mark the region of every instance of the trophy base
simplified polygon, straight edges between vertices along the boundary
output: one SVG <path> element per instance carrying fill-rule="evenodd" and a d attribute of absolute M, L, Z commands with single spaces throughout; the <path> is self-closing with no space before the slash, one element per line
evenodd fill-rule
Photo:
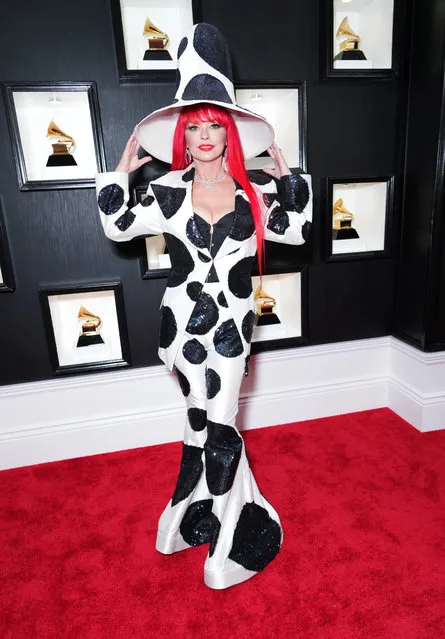
<path fill-rule="evenodd" d="M 258 316 L 257 325 L 258 326 L 267 326 L 277 324 L 281 324 L 280 320 L 279 319 L 275 313 L 269 313 L 271 314 L 267 314 Z"/>
<path fill-rule="evenodd" d="M 335 56 L 333 60 L 367 60 L 362 50 L 356 49 L 346 50 L 342 51 Z"/>
<path fill-rule="evenodd" d="M 70 153 L 65 155 L 50 155 L 47 162 L 46 166 L 49 167 L 72 166 L 78 166 L 74 158 Z"/>
<path fill-rule="evenodd" d="M 354 239 L 359 238 L 359 236 L 357 232 L 354 228 L 349 228 L 347 229 L 343 229 L 337 230 L 333 229 L 332 234 L 332 239 L 335 240 L 350 239 Z"/>
<path fill-rule="evenodd" d="M 143 58 L 144 60 L 155 61 L 172 61 L 172 58 L 168 51 L 164 49 L 159 50 L 146 50 Z"/>
<path fill-rule="evenodd" d="M 99 344 L 103 344 L 104 342 L 102 338 L 99 334 L 90 336 L 84 335 L 80 335 L 80 336 L 77 343 L 77 347 L 81 347 Z"/>

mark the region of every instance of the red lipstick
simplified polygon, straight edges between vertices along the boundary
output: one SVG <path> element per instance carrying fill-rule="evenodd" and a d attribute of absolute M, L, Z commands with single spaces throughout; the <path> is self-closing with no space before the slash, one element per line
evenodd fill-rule
<path fill-rule="evenodd" d="M 203 144 L 198 147 L 198 148 L 203 151 L 209 151 L 213 149 L 214 147 L 214 145 L 208 144 Z"/>

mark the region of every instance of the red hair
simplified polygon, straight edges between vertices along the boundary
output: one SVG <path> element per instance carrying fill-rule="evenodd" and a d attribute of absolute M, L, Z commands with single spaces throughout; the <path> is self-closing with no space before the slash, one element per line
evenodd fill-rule
<path fill-rule="evenodd" d="M 264 237 L 263 222 L 261 206 L 257 192 L 249 180 L 244 163 L 244 158 L 238 130 L 234 119 L 228 110 L 216 105 L 199 103 L 201 104 L 186 106 L 180 113 L 175 130 L 173 141 L 173 150 L 172 171 L 186 168 L 192 161 L 186 157 L 185 129 L 188 122 L 216 122 L 226 129 L 227 137 L 226 160 L 228 173 L 242 186 L 249 200 L 256 231 L 258 260 L 260 276 L 262 272 Z"/>

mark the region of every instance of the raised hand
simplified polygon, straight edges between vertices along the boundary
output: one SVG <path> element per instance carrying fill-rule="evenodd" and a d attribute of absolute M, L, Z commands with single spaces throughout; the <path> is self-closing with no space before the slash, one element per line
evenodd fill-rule
<path fill-rule="evenodd" d="M 275 166 L 273 169 L 268 168 L 264 168 L 263 171 L 278 179 L 285 175 L 290 175 L 291 172 L 280 149 L 274 141 L 271 146 L 267 150 L 269 154 L 274 162 Z"/>
<path fill-rule="evenodd" d="M 138 153 L 140 145 L 133 134 L 132 134 L 127 142 L 121 158 L 115 170 L 119 172 L 123 172 L 130 173 L 138 169 L 143 165 L 152 160 L 151 156 L 145 156 L 141 158 L 138 158 Z"/>

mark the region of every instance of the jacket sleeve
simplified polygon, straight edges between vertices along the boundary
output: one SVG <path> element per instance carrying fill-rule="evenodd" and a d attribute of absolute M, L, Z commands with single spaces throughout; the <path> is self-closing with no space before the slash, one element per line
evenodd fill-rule
<path fill-rule="evenodd" d="M 304 174 L 292 174 L 283 176 L 279 181 L 277 190 L 275 181 L 270 182 L 272 190 L 262 194 L 267 208 L 264 227 L 264 240 L 299 245 L 308 240 L 312 222 L 312 205 L 313 201 L 311 179 L 310 175 Z"/>
<path fill-rule="evenodd" d="M 137 237 L 162 234 L 164 230 L 164 217 L 154 196 L 151 184 L 148 188 L 147 195 L 143 202 L 131 208 L 127 206 L 129 197 L 128 174 L 123 172 L 104 172 L 96 175 L 96 191 L 100 217 L 105 234 L 109 239 L 118 242 L 130 240 Z"/>

